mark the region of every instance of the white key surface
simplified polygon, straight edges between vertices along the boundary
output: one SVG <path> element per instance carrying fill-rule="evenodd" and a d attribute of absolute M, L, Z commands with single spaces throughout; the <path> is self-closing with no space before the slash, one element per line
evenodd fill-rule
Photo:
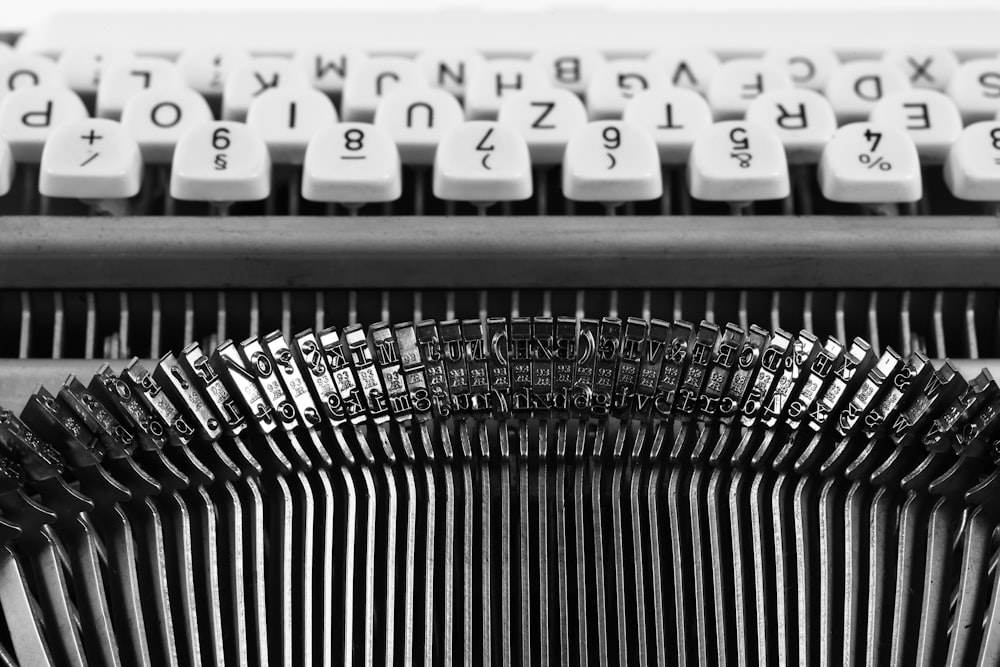
<path fill-rule="evenodd" d="M 979 121 L 992 119 L 1000 107 L 1000 58 L 993 57 L 970 60 L 962 63 L 952 77 L 946 93 L 955 101 L 966 125 Z"/>
<path fill-rule="evenodd" d="M 170 193 L 175 199 L 214 202 L 258 201 L 269 196 L 271 188 L 271 163 L 266 144 L 256 131 L 244 124 L 230 121 L 212 121 L 189 129 L 181 138 L 175 149 L 171 172 Z"/>
<path fill-rule="evenodd" d="M 966 200 L 1000 202 L 1000 119 L 992 121 L 983 121 L 972 124 L 965 128 L 955 143 L 951 147 L 944 166 L 944 176 L 946 184 L 955 197 Z"/>
<path fill-rule="evenodd" d="M 64 86 L 39 86 L 18 89 L 0 100 L 0 135 L 10 147 L 17 161 L 38 164 L 47 139 L 58 126 L 88 118 L 88 112 L 78 95 Z"/>
<path fill-rule="evenodd" d="M 16 166 L 13 154 L 7 142 L 0 138 L 0 196 L 7 194 L 10 190 L 14 178 Z M 3 58 L 2 54 L 0 54 L 0 58 Z"/>
<path fill-rule="evenodd" d="M 222 96 L 226 80 L 230 73 L 250 60 L 249 52 L 240 48 L 218 48 L 210 46 L 186 48 L 178 57 L 176 64 L 184 80 L 189 87 L 204 95 Z"/>
<path fill-rule="evenodd" d="M 327 128 L 316 135 L 307 149 L 303 166 L 302 196 L 309 201 L 337 202 L 349 205 L 393 201 L 400 197 L 402 190 L 401 162 L 398 150 L 388 133 L 381 127 L 365 123 L 344 122 Z"/>
<path fill-rule="evenodd" d="M 790 189 L 787 162 L 781 141 L 770 127 L 744 120 L 717 122 L 701 134 L 693 145 L 687 169 L 688 188 L 692 197 L 703 200 L 740 203 L 761 200 L 781 199 L 789 195 Z"/>
<path fill-rule="evenodd" d="M 0 60 L 0 99 L 17 89 L 36 86 L 64 86 L 65 83 L 57 65 L 52 59 L 39 55 L 18 52 L 8 58 Z"/>
<path fill-rule="evenodd" d="M 959 61 L 953 50 L 942 47 L 929 47 L 917 45 L 910 46 L 897 46 L 887 50 L 882 57 L 882 61 L 899 69 L 907 78 L 911 86 L 918 88 L 929 88 L 944 91 L 959 66 Z"/>
<path fill-rule="evenodd" d="M 13 57 L 15 53 L 15 48 L 5 42 L 0 42 L 0 60 L 7 59 Z"/>
<path fill-rule="evenodd" d="M 504 99 L 518 91 L 525 90 L 533 90 L 549 87 L 547 76 L 539 67 L 525 60 L 505 59 L 487 60 L 472 72 L 472 77 L 466 86 L 465 101 L 466 116 L 471 120 L 495 120 Z"/>
<path fill-rule="evenodd" d="M 530 156 L 526 142 L 515 129 L 494 121 L 468 121 L 448 131 L 439 144 L 434 163 L 433 193 L 439 199 L 487 203 L 501 201 L 516 201 L 530 198 L 533 190 Z"/>
<path fill-rule="evenodd" d="M 888 94 L 873 108 L 869 121 L 879 124 L 889 124 L 905 129 L 914 143 L 922 162 L 926 164 L 941 164 L 947 155 L 951 146 L 957 139 L 963 128 L 961 116 L 954 102 L 940 91 L 929 88 L 915 88 Z"/>
<path fill-rule="evenodd" d="M 306 149 L 312 137 L 321 130 L 337 122 L 338 118 L 334 104 L 326 94 L 316 89 L 280 87 L 266 91 L 254 99 L 247 113 L 246 124 L 256 130 L 266 143 L 273 163 L 290 164 L 302 164 Z"/>
<path fill-rule="evenodd" d="M 344 120 L 354 122 L 372 122 L 379 100 L 391 91 L 404 87 L 428 86 L 423 72 L 412 59 L 382 57 L 366 59 L 351 69 L 344 84 L 341 110 Z"/>
<path fill-rule="evenodd" d="M 566 89 L 581 95 L 585 93 L 590 80 L 595 72 L 606 62 L 605 56 L 599 51 L 592 47 L 552 47 L 547 45 L 542 47 L 532 55 L 531 62 L 544 72 L 553 86 Z"/>
<path fill-rule="evenodd" d="M 833 72 L 824 90 L 841 124 L 866 120 L 875 104 L 888 93 L 910 88 L 909 79 L 899 69 L 879 61 L 863 60 L 844 63 Z"/>
<path fill-rule="evenodd" d="M 817 91 L 823 91 L 831 75 L 840 66 L 840 60 L 834 51 L 830 48 L 821 44 L 813 45 L 793 45 L 781 46 L 770 49 L 763 57 L 764 61 L 784 69 L 790 77 L 795 86 L 806 88 Z"/>
<path fill-rule="evenodd" d="M 79 93 L 93 94 L 97 92 L 104 72 L 117 63 L 129 58 L 132 54 L 122 48 L 106 48 L 98 41 L 89 47 L 78 46 L 63 52 L 58 59 L 58 66 L 66 86 Z"/>
<path fill-rule="evenodd" d="M 250 106 L 254 99 L 267 90 L 280 87 L 305 88 L 310 86 L 307 77 L 293 61 L 287 58 L 271 57 L 256 57 L 238 64 L 227 75 L 223 88 L 222 111 L 223 119 L 233 121 L 244 121 Z"/>
<path fill-rule="evenodd" d="M 457 97 L 462 97 L 474 70 L 485 63 L 485 58 L 478 52 L 472 49 L 430 49 L 420 53 L 416 59 L 417 65 L 424 73 L 429 85 L 443 89 Z"/>
<path fill-rule="evenodd" d="M 816 164 L 819 160 L 826 143 L 831 139 L 837 128 L 836 116 L 828 100 L 813 89 L 804 87 L 767 93 L 760 96 L 752 102 L 746 113 L 746 120 L 769 127 L 778 136 L 784 147 L 789 164 Z"/>
<path fill-rule="evenodd" d="M 506 126 L 514 128 L 526 141 L 533 164 L 541 165 L 561 164 L 568 140 L 578 128 L 587 123 L 587 112 L 579 96 L 567 88 L 552 88 L 517 92 L 507 98 L 500 108 L 498 121 Z"/>
<path fill-rule="evenodd" d="M 862 203 L 892 203 L 918 201 L 922 194 L 921 171 L 916 148 L 904 129 L 888 124 L 862 122 L 848 124 L 840 128 L 825 148 L 819 165 L 818 176 L 823 196 L 832 201 Z"/>
<path fill-rule="evenodd" d="M 677 87 L 667 88 L 641 93 L 628 103 L 623 114 L 623 120 L 642 129 L 653 138 L 658 150 L 661 164 L 682 164 L 686 162 L 696 137 L 713 122 L 712 111 L 705 99 L 693 90 Z"/>
<path fill-rule="evenodd" d="M 113 63 L 102 75 L 97 94 L 97 116 L 118 120 L 125 105 L 131 95 L 144 90 L 162 88 L 177 88 L 185 85 L 180 71 L 174 63 L 161 58 L 141 57 L 131 57 Z"/>
<path fill-rule="evenodd" d="M 118 122 L 102 118 L 87 118 L 61 125 L 52 132 L 45 145 L 40 162 L 39 191 L 44 196 L 93 200 L 106 199 L 125 199 L 137 194 L 141 185 L 143 164 L 138 145 Z"/>
<path fill-rule="evenodd" d="M 177 143 L 188 130 L 212 121 L 213 117 L 207 101 L 202 95 L 187 87 L 144 90 L 133 95 L 126 103 L 121 115 L 121 124 L 138 143 L 145 164 L 170 164 Z"/>
<path fill-rule="evenodd" d="M 364 50 L 352 42 L 333 42 L 325 40 L 312 46 L 296 48 L 293 58 L 295 66 L 303 73 L 309 85 L 331 95 L 338 95 L 342 93 L 346 77 L 368 57 Z"/>
<path fill-rule="evenodd" d="M 592 77 L 586 92 L 586 100 L 589 118 L 593 120 L 620 119 L 628 103 L 639 94 L 649 90 L 663 90 L 669 86 L 666 72 L 652 62 L 636 59 L 611 60 L 599 67 Z"/>
<path fill-rule="evenodd" d="M 464 111 L 453 94 L 442 88 L 418 87 L 407 87 L 394 90 L 380 100 L 375 115 L 374 124 L 385 130 L 396 144 L 401 159 L 405 164 L 432 165 L 438 144 L 445 133 L 465 120 Z"/>
<path fill-rule="evenodd" d="M 790 77 L 784 69 L 759 59 L 739 59 L 721 63 L 710 83 L 706 95 L 716 120 L 726 120 L 743 118 L 751 102 L 765 92 L 791 89 L 793 85 Z"/>
<path fill-rule="evenodd" d="M 692 89 L 705 94 L 712 79 L 720 64 L 720 59 L 715 53 L 702 47 L 686 48 L 679 49 L 675 47 L 668 49 L 659 49 L 651 53 L 648 57 L 649 62 L 666 75 L 669 83 L 674 86 Z"/>
<path fill-rule="evenodd" d="M 567 145 L 563 165 L 562 191 L 565 197 L 572 200 L 605 202 L 610 204 L 655 199 L 662 196 L 663 187 L 659 156 L 655 142 L 642 128 L 626 121 L 594 121 L 578 129 Z"/>

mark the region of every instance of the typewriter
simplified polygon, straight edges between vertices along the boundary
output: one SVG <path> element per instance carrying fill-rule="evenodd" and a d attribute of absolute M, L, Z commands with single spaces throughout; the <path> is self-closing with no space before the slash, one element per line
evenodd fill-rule
<path fill-rule="evenodd" d="M 7 665 L 567 665 L 1000 664 L 1000 388 L 993 376 L 1000 340 L 1000 12 L 642 13 L 556 10 L 536 13 L 254 14 L 64 14 L 1 38 L 0 76 L 0 663 Z"/>

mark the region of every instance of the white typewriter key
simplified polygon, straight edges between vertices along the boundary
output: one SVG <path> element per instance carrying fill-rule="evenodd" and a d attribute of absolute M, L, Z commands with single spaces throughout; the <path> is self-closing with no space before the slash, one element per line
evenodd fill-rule
<path fill-rule="evenodd" d="M 951 148 L 947 157 L 944 168 L 945 181 L 952 194 L 959 199 L 979 201 L 1000 202 L 1000 121 L 982 121 L 966 127 Z"/>
<path fill-rule="evenodd" d="M 433 192 L 438 199 L 473 202 L 485 204 L 501 201 L 516 201 L 531 198 L 533 188 L 530 158 L 527 144 L 515 129 L 493 121 L 468 121 L 452 129 L 443 137 L 436 154 L 434 165 Z"/>
<path fill-rule="evenodd" d="M 131 57 L 115 63 L 103 72 L 97 94 L 97 116 L 118 120 L 125 104 L 132 95 L 143 90 L 163 88 L 177 88 L 184 85 L 183 77 L 175 64 L 165 59 L 146 57 Z"/>
<path fill-rule="evenodd" d="M 837 128 L 836 116 L 828 100 L 818 92 L 809 88 L 796 88 L 787 90 L 765 93 L 752 102 L 746 113 L 746 120 L 766 126 L 774 131 L 783 144 L 788 162 L 792 164 L 817 164 L 826 143 L 831 139 Z"/>
<path fill-rule="evenodd" d="M 191 128 L 182 136 L 175 149 L 171 172 L 170 195 L 176 199 L 215 202 L 220 203 L 261 200 L 269 196 L 271 185 L 271 163 L 266 144 L 256 131 L 240 122 L 214 121 Z"/>
<path fill-rule="evenodd" d="M 863 122 L 845 125 L 839 129 L 823 151 L 818 173 L 819 183 L 824 196 L 830 201 L 879 204 L 886 203 L 913 202 L 919 200 L 922 194 L 920 163 L 916 148 L 904 129 L 893 125 Z"/>
<path fill-rule="evenodd" d="M 14 91 L 24 87 L 43 86 L 55 86 L 66 85 L 55 61 L 41 55 L 17 53 L 7 59 L 0 59 L 0 99 Z"/>
<path fill-rule="evenodd" d="M 7 194 L 10 190 L 13 181 L 15 170 L 15 160 L 10 147 L 3 139 L 0 139 L 0 196 Z M 0 54 L 1 59 L 3 54 Z"/>
<path fill-rule="evenodd" d="M 127 101 L 121 115 L 121 123 L 138 143 L 145 163 L 150 164 L 170 164 L 176 144 L 188 130 L 213 120 L 212 113 L 206 100 L 202 95 L 187 87 L 145 90 L 135 94 Z"/>
<path fill-rule="evenodd" d="M 649 90 L 666 90 L 670 85 L 666 73 L 654 63 L 648 61 L 629 59 L 609 61 L 599 67 L 590 80 L 586 93 L 586 102 L 590 120 L 620 119 L 628 103 L 638 95 Z"/>
<path fill-rule="evenodd" d="M 551 85 L 569 90 L 578 94 L 585 93 L 590 80 L 594 73 L 607 61 L 602 53 L 596 49 L 585 47 L 576 48 L 556 47 L 548 47 L 535 52 L 530 61 L 542 70 L 547 76 Z"/>
<path fill-rule="evenodd" d="M 839 67 L 840 63 L 839 59 L 832 49 L 821 46 L 802 45 L 797 47 L 793 46 L 777 47 L 766 52 L 762 59 L 766 62 L 779 67 L 787 72 L 795 86 L 818 91 L 822 91 L 833 72 Z"/>
<path fill-rule="evenodd" d="M 380 57 L 367 59 L 351 70 L 344 84 L 342 102 L 342 113 L 344 120 L 354 122 L 372 122 L 380 99 L 389 92 L 402 87 L 428 87 L 425 76 L 412 59 Z"/>
<path fill-rule="evenodd" d="M 747 121 L 722 121 L 711 126 L 696 139 L 689 158 L 687 175 L 688 187 L 692 197 L 703 200 L 739 203 L 786 198 L 790 191 L 788 170 L 784 149 L 776 133 L 768 126 Z"/>
<path fill-rule="evenodd" d="M 752 101 L 762 94 L 768 92 L 792 89 L 793 85 L 791 78 L 783 68 L 770 64 L 758 59 L 737 59 L 722 63 L 713 76 L 707 92 L 707 99 L 717 121 L 742 118 Z"/>
<path fill-rule="evenodd" d="M 668 81 L 671 85 L 695 90 L 703 94 L 707 92 L 709 84 L 720 64 L 718 56 L 708 50 L 700 49 L 660 49 L 649 55 L 647 60 L 666 76 Z"/>
<path fill-rule="evenodd" d="M 915 144 L 922 162 L 926 163 L 939 164 L 943 162 L 951 146 L 957 139 L 963 128 L 961 116 L 953 101 L 941 92 L 927 88 L 914 88 L 910 90 L 887 94 L 874 108 L 869 119 L 872 123 L 893 125 L 905 129 Z"/>
<path fill-rule="evenodd" d="M 132 56 L 127 50 L 113 47 L 106 47 L 96 44 L 92 46 L 75 46 L 63 51 L 58 60 L 58 66 L 66 86 L 79 93 L 93 94 L 97 92 L 103 75 L 110 67 Z"/>
<path fill-rule="evenodd" d="M 940 90 L 944 90 L 959 66 L 959 61 L 955 53 L 946 48 L 917 46 L 900 46 L 891 48 L 883 54 L 882 61 L 900 70 L 908 79 L 911 85 L 916 88 L 930 88 Z"/>
<path fill-rule="evenodd" d="M 571 138 L 566 148 L 563 165 L 562 178 L 563 195 L 570 200 L 604 202 L 612 205 L 624 202 L 656 199 L 662 195 L 662 179 L 659 156 L 655 142 L 642 128 L 625 121 L 594 121 L 578 129 Z"/>
<path fill-rule="evenodd" d="M 336 202 L 348 205 L 394 201 L 400 197 L 402 189 L 401 165 L 398 151 L 390 136 L 384 129 L 369 123 L 339 123 L 319 132 L 312 140 L 307 149 L 303 166 L 302 195 L 307 201 Z"/>
<path fill-rule="evenodd" d="M 235 66 L 226 78 L 223 88 L 222 109 L 223 119 L 233 121 L 244 121 L 252 101 L 265 91 L 278 87 L 307 88 L 309 84 L 307 77 L 290 59 L 275 57 L 256 57 Z"/>
<path fill-rule="evenodd" d="M 533 165 L 551 165 L 561 163 L 567 143 L 578 128 L 587 123 L 587 112 L 578 95 L 565 88 L 552 88 L 548 90 L 521 91 L 508 97 L 501 106 L 498 118 L 499 122 L 516 130 L 526 140 Z"/>
<path fill-rule="evenodd" d="M 14 48 L 10 45 L 5 42 L 0 42 L 0 60 L 8 59 L 14 56 L 15 52 Z"/>
<path fill-rule="evenodd" d="M 331 95 L 341 95 L 346 77 L 368 57 L 359 47 L 341 45 L 331 48 L 328 44 L 299 49 L 292 57 L 295 65 L 305 77 L 311 86 Z"/>
<path fill-rule="evenodd" d="M 42 153 L 39 181 L 39 191 L 43 196 L 76 198 L 88 200 L 123 199 L 136 195 L 140 189 L 143 164 L 138 145 L 118 122 L 99 118 L 89 118 L 58 126 L 50 135 Z"/>
<path fill-rule="evenodd" d="M 225 83 L 230 73 L 250 60 L 250 54 L 244 50 L 229 48 L 196 47 L 183 50 L 177 59 L 176 64 L 184 80 L 189 87 L 201 94 L 219 96 L 223 94 Z"/>
<path fill-rule="evenodd" d="M 418 88 L 408 87 L 395 90 L 381 99 L 375 113 L 374 124 L 384 129 L 396 144 L 402 161 L 407 164 L 432 165 L 437 146 L 446 132 L 464 121 L 464 112 L 453 94 L 441 88 Z"/>
<path fill-rule="evenodd" d="M 465 105 L 467 117 L 471 120 L 495 120 L 504 99 L 517 91 L 545 89 L 549 88 L 548 77 L 539 67 L 524 60 L 506 59 L 493 59 L 488 61 L 472 72 L 472 77 L 466 86 Z"/>
<path fill-rule="evenodd" d="M 40 160 L 43 148 L 48 137 L 57 126 L 87 118 L 88 114 L 84 104 L 76 93 L 62 86 L 40 86 L 20 89 L 0 99 L 0 135 L 9 145 L 17 161 L 37 164 Z"/>
<path fill-rule="evenodd" d="M 309 142 L 316 133 L 337 122 L 337 113 L 329 97 L 321 91 L 310 88 L 276 88 L 264 92 L 252 102 L 247 115 L 246 124 L 255 129 L 267 145 L 273 162 L 284 164 L 301 164 Z"/>
<path fill-rule="evenodd" d="M 442 89 L 457 97 L 462 97 L 474 71 L 486 62 L 484 57 L 479 53 L 470 49 L 448 49 L 446 50 L 430 50 L 420 53 L 416 59 L 416 63 L 423 72 L 429 85 Z"/>
<path fill-rule="evenodd" d="M 952 77 L 946 92 L 955 102 L 966 124 L 992 119 L 1000 107 L 1000 58 L 972 59 L 961 64 Z"/>
<path fill-rule="evenodd" d="M 901 71 L 890 65 L 877 61 L 862 60 L 844 63 L 834 71 L 826 85 L 824 92 L 834 109 L 840 124 L 866 120 L 875 104 L 886 94 L 910 88 L 909 80 Z"/>
<path fill-rule="evenodd" d="M 661 164 L 685 164 L 696 137 L 713 122 L 711 109 L 703 97 L 693 90 L 677 87 L 669 87 L 665 89 L 641 93 L 629 102 L 624 111 L 623 120 L 644 130 L 652 137 L 658 148 Z"/>

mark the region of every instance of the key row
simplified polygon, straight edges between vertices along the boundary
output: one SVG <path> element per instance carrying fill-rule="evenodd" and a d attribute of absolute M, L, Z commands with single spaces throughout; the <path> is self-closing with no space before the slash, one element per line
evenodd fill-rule
<path fill-rule="evenodd" d="M 487 59 L 469 50 L 430 50 L 415 58 L 370 56 L 358 48 L 304 49 L 291 58 L 255 57 L 236 49 L 200 48 L 185 51 L 176 61 L 94 47 L 68 49 L 55 61 L 38 54 L 0 51 L 0 98 L 25 86 L 64 85 L 79 93 L 95 96 L 99 116 L 117 119 L 129 97 L 140 90 L 186 86 L 207 96 L 221 96 L 224 120 L 243 120 L 253 99 L 273 87 L 311 87 L 343 100 L 342 114 L 345 120 L 371 122 L 379 99 L 396 87 L 431 86 L 463 98 L 469 119 L 495 119 L 504 98 L 515 91 L 554 87 L 568 90 L 585 98 L 590 119 L 619 118 L 629 100 L 644 90 L 691 89 L 704 96 L 717 120 L 739 118 L 760 94 L 799 88 L 821 92 L 828 98 L 841 124 L 865 119 L 877 102 L 889 94 L 911 89 L 944 91 L 953 100 L 966 123 L 992 118 L 1000 107 L 1000 57 L 978 58 L 962 62 L 948 49 L 918 47 L 891 49 L 878 60 L 842 61 L 825 47 L 776 48 L 763 57 L 723 60 L 708 50 L 660 50 L 643 59 L 609 59 L 594 49 L 541 48 L 531 59 Z"/>
<path fill-rule="evenodd" d="M 627 121 L 594 121 L 583 124 L 568 137 L 561 160 L 562 192 L 566 199 L 610 204 L 657 199 L 663 194 L 664 173 L 655 140 L 641 127 Z M 534 170 L 528 143 L 515 127 L 497 121 L 464 121 L 444 131 L 433 153 L 433 193 L 438 199 L 485 204 L 529 199 L 533 194 Z M 170 194 L 174 199 L 223 203 L 265 200 L 272 190 L 272 154 L 260 133 L 251 125 L 226 121 L 206 121 L 185 130 L 173 151 L 170 172 Z M 86 118 L 59 125 L 47 138 L 40 160 L 39 190 L 43 196 L 97 200 L 130 198 L 140 191 L 144 169 L 141 147 L 120 122 Z M 688 190 L 695 199 L 737 203 L 787 198 L 790 191 L 789 169 L 784 147 L 773 129 L 752 121 L 724 121 L 708 125 L 694 138 L 686 168 Z M 351 205 L 395 201 L 402 195 L 402 152 L 385 127 L 363 123 L 335 123 L 320 130 L 308 141 L 301 171 L 301 193 L 306 200 Z M 915 145 L 903 130 L 885 123 L 853 123 L 837 129 L 822 151 L 818 167 L 819 188 L 829 201 L 873 204 L 918 201 L 922 196 L 921 165 Z M 945 182 L 959 199 L 1000 202 L 1000 122 L 976 123 L 964 129 L 949 151 L 944 168 Z M 0 195 L 11 188 L 16 157 L 6 142 L 0 141 Z"/>

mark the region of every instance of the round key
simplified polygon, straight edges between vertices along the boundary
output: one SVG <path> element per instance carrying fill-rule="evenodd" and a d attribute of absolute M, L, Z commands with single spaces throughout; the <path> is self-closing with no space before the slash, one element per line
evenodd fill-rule
<path fill-rule="evenodd" d="M 710 201 L 743 202 L 786 198 L 790 191 L 787 163 L 783 147 L 777 135 L 767 126 L 743 120 L 718 122 L 707 129 L 696 139 L 690 155 L 687 174 L 688 187 L 692 197 Z"/>
<path fill-rule="evenodd" d="M 609 61 L 599 67 L 592 77 L 587 89 L 586 100 L 590 120 L 619 119 L 630 101 L 644 91 L 666 89 L 669 85 L 666 73 L 654 63 L 648 61 L 629 59 Z"/>
<path fill-rule="evenodd" d="M 467 117 L 473 120 L 496 120 L 502 101 L 508 96 L 518 91 L 545 89 L 549 87 L 546 74 L 538 67 L 524 60 L 506 59 L 494 59 L 488 61 L 473 71 L 466 88 L 465 105 Z"/>
<path fill-rule="evenodd" d="M 41 55 L 16 53 L 7 59 L 0 59 L 0 99 L 12 92 L 23 87 L 44 86 L 65 86 L 62 75 L 54 61 Z"/>
<path fill-rule="evenodd" d="M 223 90 L 222 115 L 225 120 L 243 121 L 253 100 L 267 90 L 280 87 L 301 88 L 309 87 L 308 81 L 304 73 L 290 59 L 274 57 L 256 57 L 236 65 L 226 78 Z"/>
<path fill-rule="evenodd" d="M 307 147 L 312 137 L 321 130 L 337 122 L 337 115 L 333 103 L 327 95 L 317 89 L 280 87 L 266 91 L 253 100 L 247 114 L 246 124 L 255 129 L 267 145 L 273 162 L 283 164 L 301 164 Z"/>
<path fill-rule="evenodd" d="M 95 44 L 84 46 L 71 46 L 61 53 L 57 63 L 65 84 L 77 93 L 93 94 L 97 92 L 103 73 L 116 64 L 133 56 L 127 50 L 115 47 L 108 47 L 95 42 Z"/>
<path fill-rule="evenodd" d="M 250 60 L 250 54 L 241 49 L 229 48 L 217 48 L 209 46 L 201 46 L 186 49 L 179 55 L 176 64 L 187 86 L 203 95 L 219 96 L 223 94 L 226 81 L 230 73 Z"/>
<path fill-rule="evenodd" d="M 922 162 L 934 164 L 941 164 L 947 155 L 951 146 L 961 133 L 963 126 L 961 116 L 953 101 L 941 92 L 930 88 L 915 88 L 888 94 L 874 106 L 869 120 L 874 123 L 892 125 L 905 129 L 914 143 Z"/>
<path fill-rule="evenodd" d="M 553 86 L 566 89 L 578 94 L 585 93 L 590 80 L 594 73 L 607 61 L 602 53 L 596 49 L 588 47 L 567 48 L 563 47 L 548 47 L 535 51 L 530 62 L 544 72 Z"/>
<path fill-rule="evenodd" d="M 375 125 L 349 122 L 337 124 L 319 132 L 308 145 L 303 166 L 302 197 L 311 201 L 344 203 L 348 205 L 395 201 L 400 197 L 402 190 L 401 166 L 399 153 L 391 138 L 385 130 Z"/>
<path fill-rule="evenodd" d="M 508 97 L 501 106 L 498 118 L 499 122 L 516 130 L 527 143 L 532 163 L 538 165 L 551 165 L 561 163 L 567 143 L 578 128 L 587 123 L 587 112 L 580 98 L 567 88 L 553 88 L 548 90 L 520 91 Z"/>
<path fill-rule="evenodd" d="M 819 165 L 818 178 L 823 195 L 829 200 L 838 202 L 877 203 L 913 202 L 920 199 L 922 192 L 920 164 L 916 148 L 904 129 L 892 125 L 863 122 L 840 127 L 824 150 Z"/>
<path fill-rule="evenodd" d="M 87 110 L 77 94 L 62 86 L 38 86 L 19 89 L 0 99 L 0 137 L 6 140 L 17 162 L 36 163 L 40 161 L 43 148 L 49 136 L 57 126 L 88 118 Z"/>
<path fill-rule="evenodd" d="M 439 199 L 476 202 L 514 201 L 528 199 L 532 194 L 532 181 L 530 157 L 525 141 L 514 129 L 493 121 L 468 121 L 448 131 L 438 146 L 434 164 L 433 193 Z"/>
<path fill-rule="evenodd" d="M 178 141 L 190 129 L 210 122 L 213 118 L 209 105 L 202 95 L 187 87 L 144 90 L 131 96 L 126 103 L 121 116 L 121 124 L 138 143 L 145 163 L 150 164 L 170 164 Z"/>
<path fill-rule="evenodd" d="M 213 121 L 191 128 L 182 136 L 175 149 L 171 172 L 170 193 L 175 199 L 217 202 L 255 201 L 269 197 L 271 185 L 271 163 L 266 144 L 256 131 L 241 123 L 226 121 Z"/>
<path fill-rule="evenodd" d="M 743 118 L 751 102 L 763 93 L 794 88 L 791 79 L 784 69 L 757 59 L 737 59 L 722 63 L 713 76 L 707 92 L 707 99 L 716 119 L 721 120 Z"/>
<path fill-rule="evenodd" d="M 629 102 L 623 114 L 623 120 L 646 131 L 653 139 L 659 152 L 660 162 L 664 164 L 686 164 L 694 139 L 712 123 L 712 111 L 703 97 L 692 89 L 669 87 L 664 89 L 643 92 Z"/>
<path fill-rule="evenodd" d="M 342 95 L 344 82 L 349 73 L 359 66 L 368 57 L 361 48 L 347 45 L 330 46 L 326 44 L 299 49 L 293 56 L 294 64 L 306 78 L 309 85 L 331 95 Z"/>
<path fill-rule="evenodd" d="M 437 147 L 445 133 L 464 121 L 464 113 L 455 96 L 442 88 L 406 87 L 392 91 L 381 99 L 375 113 L 374 124 L 385 130 L 396 144 L 402 161 L 407 164 L 432 165 Z"/>
<path fill-rule="evenodd" d="M 837 128 L 836 117 L 828 99 L 810 88 L 794 88 L 787 90 L 765 93 L 752 102 L 746 113 L 746 120 L 769 127 L 778 136 L 784 147 L 787 160 L 792 164 L 816 164 L 827 142 L 831 139 Z"/>
<path fill-rule="evenodd" d="M 957 105 L 966 125 L 979 121 L 992 119 L 1000 107 L 1000 58 L 983 58 L 970 60 L 962 63 L 953 75 L 947 89 L 947 93 Z"/>
<path fill-rule="evenodd" d="M 885 52 L 881 61 L 892 66 L 903 72 L 913 87 L 944 90 L 959 66 L 959 60 L 953 51 L 945 48 L 913 45 L 894 47 Z"/>
<path fill-rule="evenodd" d="M 471 49 L 432 49 L 419 54 L 416 59 L 416 64 L 423 72 L 429 85 L 442 89 L 457 97 L 462 97 L 474 70 L 487 62 L 481 54 Z"/>
<path fill-rule="evenodd" d="M 7 142 L 0 138 L 0 196 L 7 194 L 10 190 L 13 180 L 15 172 L 15 160 L 12 152 Z M 2 54 L 0 54 L 0 58 L 3 58 Z"/>
<path fill-rule="evenodd" d="M 632 201 L 645 201 L 662 196 L 662 178 L 658 151 L 652 138 L 639 127 L 625 121 L 595 121 L 579 128 L 567 144 L 563 165 L 562 190 L 566 198 L 578 201 L 597 201 L 611 204 Z"/>
<path fill-rule="evenodd" d="M 179 70 L 174 63 L 164 59 L 147 57 L 131 57 L 114 63 L 106 70 L 101 79 L 97 94 L 97 116 L 118 120 L 125 105 L 132 95 L 143 90 L 163 88 L 175 89 L 183 86 L 184 82 Z"/>
<path fill-rule="evenodd" d="M 795 86 L 822 92 L 832 73 L 841 65 L 839 59 L 832 49 L 822 46 L 801 45 L 803 46 L 781 46 L 768 50 L 762 58 L 765 62 L 784 69 L 789 76 Z"/>
<path fill-rule="evenodd" d="M 106 199 L 124 199 L 136 195 L 140 189 L 143 164 L 138 146 L 125 129 L 115 121 L 99 118 L 88 118 L 61 125 L 51 133 L 44 147 L 40 163 L 39 192 L 45 196 L 93 200 Z"/>
<path fill-rule="evenodd" d="M 702 49 L 662 49 L 655 51 L 648 56 L 648 60 L 656 69 L 665 74 L 669 83 L 674 86 L 695 90 L 703 94 L 707 92 L 709 84 L 720 64 L 719 58 L 712 52 Z"/>
<path fill-rule="evenodd" d="M 833 72 L 823 92 L 829 100 L 841 124 L 867 119 L 874 105 L 885 95 L 892 92 L 908 89 L 910 85 L 906 76 L 895 67 L 878 61 L 854 61 L 843 64 Z"/>
<path fill-rule="evenodd" d="M 425 76 L 413 60 L 402 58 L 379 58 L 368 58 L 352 69 L 345 82 L 343 91 L 342 110 L 344 119 L 353 122 L 372 122 L 380 99 L 391 91 L 403 87 L 427 87 Z"/>
<path fill-rule="evenodd" d="M 946 184 L 955 197 L 966 200 L 1000 202 L 1000 121 L 982 121 L 966 127 L 952 146 L 945 161 L 944 176 Z"/>

